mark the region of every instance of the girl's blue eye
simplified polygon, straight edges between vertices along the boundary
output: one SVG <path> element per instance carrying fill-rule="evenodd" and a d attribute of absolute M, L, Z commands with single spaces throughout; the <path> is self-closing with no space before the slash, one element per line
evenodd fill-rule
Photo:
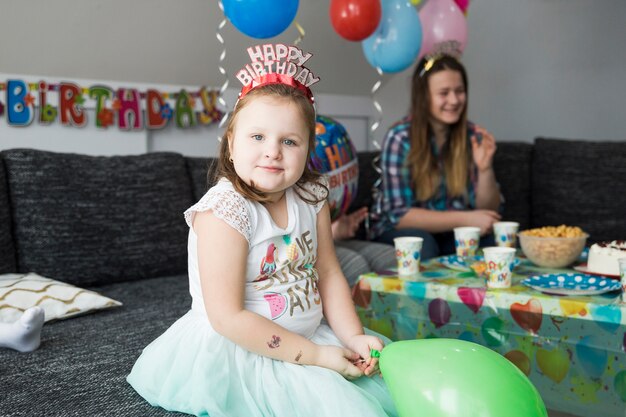
<path fill-rule="evenodd" d="M 256 135 L 252 135 L 252 139 L 256 140 L 257 141 L 262 140 L 263 138 L 263 136 L 259 134 L 254 134 Z"/>
<path fill-rule="evenodd" d="M 285 139 L 284 142 L 286 145 L 291 146 L 296 145 L 296 142 L 293 140 L 289 139 Z"/>

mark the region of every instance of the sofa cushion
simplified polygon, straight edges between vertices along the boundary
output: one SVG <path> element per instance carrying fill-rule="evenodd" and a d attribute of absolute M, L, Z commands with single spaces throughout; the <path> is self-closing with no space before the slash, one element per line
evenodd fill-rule
<path fill-rule="evenodd" d="M 183 155 L 171 153 L 155 153 L 142 155 L 103 157 L 15 149 L 2 152 L 6 164 L 12 204 L 18 268 L 20 272 L 32 272 L 83 287 L 181 273 L 186 271 L 186 239 L 188 230 L 181 213 L 192 204 L 192 191 Z"/>
<path fill-rule="evenodd" d="M 505 200 L 503 216 L 503 220 L 508 221 L 515 221 L 520 223 L 520 230 L 528 228 L 530 224 L 531 211 L 530 198 L 531 193 L 530 188 L 530 174 L 533 144 L 516 142 L 498 142 L 497 146 L 497 150 L 493 161 L 496 178 L 500 186 L 500 190 Z"/>
<path fill-rule="evenodd" d="M 535 142 L 532 169 L 532 202 L 533 226 L 556 225 L 563 224 L 579 226 L 589 233 L 591 242 L 626 238 L 626 222 L 624 216 L 626 199 L 626 142 L 596 142 L 580 140 L 568 140 L 537 138 Z"/>
<path fill-rule="evenodd" d="M 217 163 L 217 159 L 213 158 L 187 157 L 185 159 L 189 175 L 191 179 L 194 198 L 197 202 L 208 190 L 215 183 L 214 176 L 214 172 Z"/>
<path fill-rule="evenodd" d="M 4 162 L 0 158 L 0 274 L 5 273 L 17 272 L 15 249 L 11 230 L 12 226 L 10 205 L 8 191 L 8 185 L 5 170 Z"/>
<path fill-rule="evenodd" d="M 108 297 L 121 301 L 124 305 L 118 308 L 100 311 L 93 314 L 45 324 L 42 331 L 40 348 L 27 354 L 8 349 L 0 349 L 0 371 L 2 386 L 0 413 L 3 417 L 42 416 L 51 417 L 85 416 L 139 416 L 143 417 L 164 416 L 189 416 L 152 406 L 134 391 L 126 381 L 126 377 L 143 349 L 189 309 L 191 304 L 187 275 L 180 275 L 149 280 L 127 282 L 97 287 L 97 291 Z"/>

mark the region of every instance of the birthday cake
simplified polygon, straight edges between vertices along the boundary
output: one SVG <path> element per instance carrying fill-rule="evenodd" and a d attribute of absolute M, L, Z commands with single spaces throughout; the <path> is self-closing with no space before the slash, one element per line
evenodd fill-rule
<path fill-rule="evenodd" d="M 588 258 L 588 263 L 587 267 L 589 271 L 600 274 L 617 275 L 620 273 L 619 268 L 618 259 L 622 258 L 626 258 L 626 241 L 614 241 L 610 242 L 602 242 L 594 244 L 590 247 Z"/>

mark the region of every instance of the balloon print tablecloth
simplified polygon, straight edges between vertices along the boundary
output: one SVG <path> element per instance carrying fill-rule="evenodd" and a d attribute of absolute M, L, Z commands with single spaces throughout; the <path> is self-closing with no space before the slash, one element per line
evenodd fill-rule
<path fill-rule="evenodd" d="M 510 360 L 527 375 L 539 390 L 548 408 L 586 416 L 621 417 L 626 416 L 626 304 L 621 302 L 619 291 L 595 295 L 560 296 L 546 294 L 520 284 L 522 280 L 533 275 L 575 271 L 569 270 L 550 270 L 534 267 L 526 259 L 514 270 L 513 285 L 510 289 L 486 289 L 485 281 L 471 272 L 462 272 L 446 268 L 435 260 L 424 263 L 417 281 L 399 280 L 392 270 L 362 275 L 353 292 L 354 300 L 364 325 L 395 340 L 445 337 L 472 341 L 493 349 Z"/>

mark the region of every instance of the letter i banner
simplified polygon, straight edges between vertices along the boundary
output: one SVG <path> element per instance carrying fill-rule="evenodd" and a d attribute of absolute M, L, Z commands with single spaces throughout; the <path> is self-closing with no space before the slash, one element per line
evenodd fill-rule
<path fill-rule="evenodd" d="M 147 129 L 154 130 L 164 128 L 173 120 L 176 127 L 185 129 L 200 126 L 208 126 L 221 120 L 223 113 L 217 106 L 220 92 L 202 87 L 196 91 L 188 91 L 184 89 L 171 93 L 150 89 L 144 92 L 134 88 L 123 88 L 113 89 L 104 85 L 94 85 L 90 87 L 84 87 L 72 82 L 50 83 L 44 80 L 32 84 L 20 79 L 9 79 L 6 83 L 0 82 L 0 117 L 5 116 L 7 125 L 15 127 L 27 127 L 35 121 L 41 125 L 51 125 L 56 122 L 69 127 L 84 127 L 91 123 L 102 130 L 114 126 L 125 131 Z M 87 115 L 93 112 L 92 121 Z"/>

